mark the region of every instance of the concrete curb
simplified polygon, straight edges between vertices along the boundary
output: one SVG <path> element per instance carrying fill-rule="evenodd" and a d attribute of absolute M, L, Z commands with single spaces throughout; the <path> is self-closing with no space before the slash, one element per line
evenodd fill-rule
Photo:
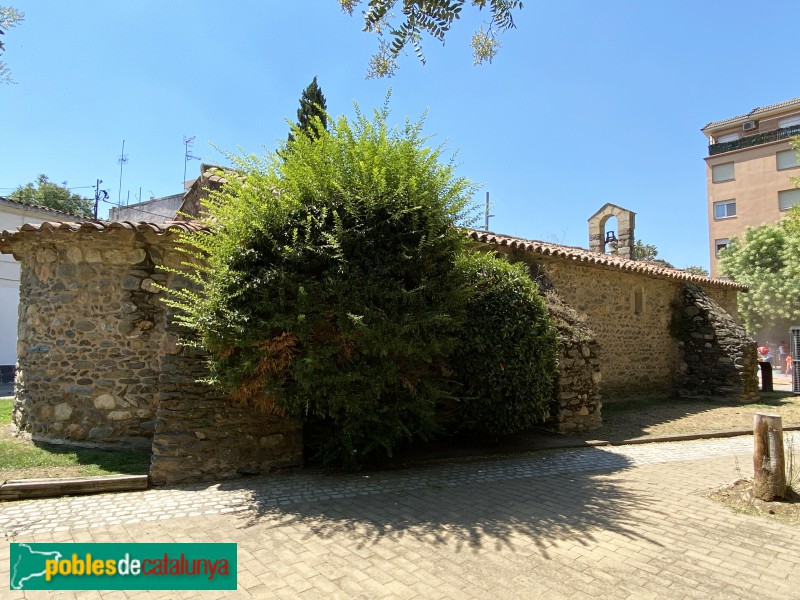
<path fill-rule="evenodd" d="M 149 484 L 147 475 L 115 475 L 70 479 L 35 479 L 8 481 L 0 484 L 0 502 L 72 495 L 138 491 L 147 490 Z M 649 438 L 638 438 L 620 441 L 598 440 L 589 440 L 581 442 L 566 441 L 562 444 L 552 443 L 542 447 L 487 454 L 414 460 L 405 463 L 403 467 L 423 466 L 427 464 L 468 461 L 526 455 L 542 451 L 593 447 L 638 445 L 736 437 L 753 435 L 751 430 L 731 430 L 716 432 L 708 432 Z M 784 431 L 800 431 L 800 426 L 787 426 Z"/>
<path fill-rule="evenodd" d="M 105 493 L 110 492 L 124 492 L 146 490 L 148 486 L 148 475 L 112 475 L 93 477 L 54 479 L 34 479 L 7 481 L 0 485 L 0 501 L 10 501 L 72 495 Z"/>
<path fill-rule="evenodd" d="M 587 446 L 618 446 L 687 441 L 745 436 L 753 434 L 752 430 L 727 430 L 729 431 L 711 432 L 707 432 L 650 438 L 637 438 L 619 441 L 595 440 L 588 441 L 583 444 L 579 444 L 559 446 L 555 445 L 549 448 L 571 448 Z M 783 432 L 792 431 L 800 431 L 800 426 L 788 426 L 783 428 Z"/>
<path fill-rule="evenodd" d="M 492 452 L 488 453 L 426 459 L 412 459 L 402 462 L 402 468 L 457 462 L 466 462 L 480 460 L 509 458 L 535 454 L 544 451 L 601 447 L 636 445 L 702 440 L 747 436 L 752 436 L 752 430 L 730 430 L 715 432 L 706 432 L 649 438 L 637 438 L 619 441 L 601 440 L 591 440 L 581 441 L 565 440 L 562 444 L 555 439 L 551 439 L 546 445 L 527 448 L 518 448 L 513 450 Z M 784 432 L 800 431 L 800 426 L 788 426 L 783 428 Z"/>

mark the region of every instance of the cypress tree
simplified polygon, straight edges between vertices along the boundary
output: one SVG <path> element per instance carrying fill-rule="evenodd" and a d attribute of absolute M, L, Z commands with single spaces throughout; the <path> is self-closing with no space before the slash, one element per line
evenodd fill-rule
<path fill-rule="evenodd" d="M 304 89 L 300 98 L 300 107 L 297 111 L 297 126 L 302 130 L 313 137 L 317 137 L 317 132 L 313 125 L 314 117 L 318 117 L 323 128 L 327 131 L 327 107 L 325 98 L 315 76 L 310 84 Z M 294 137 L 290 131 L 289 138 L 290 141 L 294 141 Z"/>

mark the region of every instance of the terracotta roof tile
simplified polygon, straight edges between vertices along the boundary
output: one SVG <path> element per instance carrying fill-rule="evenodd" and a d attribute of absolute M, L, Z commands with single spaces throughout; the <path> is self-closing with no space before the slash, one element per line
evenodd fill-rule
<path fill-rule="evenodd" d="M 709 123 L 700 130 L 704 131 L 736 123 L 738 121 L 750 120 L 760 115 L 771 111 L 796 105 L 800 108 L 800 98 L 797 98 L 762 107 L 757 107 L 745 114 Z"/>
<path fill-rule="evenodd" d="M 62 234 L 88 232 L 106 232 L 120 230 L 138 231 L 144 233 L 151 232 L 157 235 L 168 235 L 179 232 L 201 231 L 205 227 L 192 221 L 170 221 L 160 224 L 148 222 L 135 222 L 123 221 L 119 222 L 99 221 L 88 221 L 84 222 L 46 222 L 39 224 L 25 223 L 16 230 L 7 230 L 0 232 L 0 244 L 5 244 L 15 239 L 31 235 L 36 235 L 41 233 Z"/>
<path fill-rule="evenodd" d="M 592 252 L 583 248 L 559 245 L 535 240 L 531 240 L 482 231 L 472 230 L 467 233 L 472 239 L 481 243 L 505 246 L 547 256 L 557 257 L 571 261 L 649 275 L 654 277 L 710 284 L 745 291 L 747 287 L 736 282 L 696 275 L 655 263 L 631 260 L 615 256 Z M 22 237 L 33 236 L 41 233 L 64 234 L 87 232 L 97 232 L 102 233 L 117 230 L 127 230 L 145 233 L 151 232 L 157 235 L 169 235 L 180 232 L 204 231 L 206 227 L 197 221 L 168 221 L 162 224 L 143 222 L 128 222 L 88 221 L 79 223 L 71 222 L 49 222 L 38 224 L 24 224 L 17 230 L 0 232 L 0 252 L 10 252 L 9 243 Z"/>
<path fill-rule="evenodd" d="M 473 239 L 482 243 L 515 248 L 536 254 L 561 258 L 580 263 L 617 269 L 629 272 L 646 274 L 658 278 L 681 280 L 689 282 L 710 284 L 746 291 L 748 287 L 736 282 L 697 275 L 678 269 L 670 268 L 657 263 L 633 260 L 611 255 L 593 252 L 582 248 L 560 245 L 534 240 L 530 240 L 483 231 L 471 230 L 468 235 Z"/>

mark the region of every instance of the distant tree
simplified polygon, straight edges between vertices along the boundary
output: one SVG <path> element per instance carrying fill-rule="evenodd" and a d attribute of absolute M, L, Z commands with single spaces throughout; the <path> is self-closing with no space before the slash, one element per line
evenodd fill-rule
<path fill-rule="evenodd" d="M 656 246 L 652 244 L 645 244 L 640 240 L 636 240 L 634 245 L 633 254 L 633 259 L 641 261 L 652 261 L 656 259 L 658 255 L 658 250 Z"/>
<path fill-rule="evenodd" d="M 300 98 L 300 107 L 297 111 L 297 127 L 314 138 L 318 137 L 317 127 L 321 126 L 323 129 L 327 130 L 327 109 L 326 100 L 317 82 L 317 77 L 315 76 L 312 81 L 303 91 Z M 290 131 L 289 138 L 290 141 L 294 141 L 294 136 Z M 319 125 L 315 123 L 319 120 Z"/>
<path fill-rule="evenodd" d="M 12 7 L 6 6 L 0 6 L 0 35 L 4 35 L 6 30 L 13 27 L 24 19 L 24 13 L 17 10 Z M 13 82 L 10 76 L 10 70 L 4 62 L 0 60 L 0 83 L 11 83 Z M 4 50 L 4 44 L 0 39 L 0 55 Z"/>
<path fill-rule="evenodd" d="M 792 148 L 796 151 L 797 158 L 800 160 L 800 136 L 795 136 L 797 137 L 792 138 L 790 143 Z M 791 177 L 791 181 L 794 187 L 800 187 L 800 177 Z"/>
<path fill-rule="evenodd" d="M 800 295 L 800 268 L 797 263 L 800 252 L 800 206 L 794 206 L 778 224 L 748 228 L 743 236 L 732 239 L 728 246 L 720 253 L 719 265 L 722 273 L 737 282 L 747 285 L 750 291 L 739 296 L 739 315 L 748 331 L 754 335 L 764 332 L 786 331 L 791 326 L 800 322 L 800 305 L 796 300 Z"/>
<path fill-rule="evenodd" d="M 701 266 L 690 265 L 684 268 L 683 270 L 688 273 L 707 277 L 710 275 L 708 270 Z"/>
<path fill-rule="evenodd" d="M 62 186 L 50 182 L 46 175 L 40 174 L 35 183 L 29 183 L 16 189 L 9 197 L 13 200 L 27 204 L 55 209 L 63 212 L 86 217 L 93 217 L 94 201 L 72 193 L 66 188 L 67 182 L 62 182 Z"/>
<path fill-rule="evenodd" d="M 369 0 L 367 8 L 363 12 L 365 31 L 377 34 L 379 38 L 379 49 L 370 61 L 368 77 L 392 76 L 397 68 L 397 58 L 409 44 L 422 63 L 426 63 L 421 44 L 422 34 L 426 33 L 444 44 L 445 37 L 455 19 L 459 19 L 461 11 L 467 0 L 402 0 L 398 9 L 402 19 L 396 17 L 392 12 L 399 0 Z M 489 20 L 486 24 L 487 28 L 481 27 L 474 34 L 471 43 L 473 50 L 474 64 L 491 63 L 501 46 L 496 36 L 504 31 L 515 27 L 512 11 L 523 8 L 522 0 L 471 0 L 471 5 L 481 10 L 488 6 Z M 351 15 L 362 0 L 339 0 L 342 10 Z M 388 33 L 391 38 L 391 43 L 383 37 Z"/>

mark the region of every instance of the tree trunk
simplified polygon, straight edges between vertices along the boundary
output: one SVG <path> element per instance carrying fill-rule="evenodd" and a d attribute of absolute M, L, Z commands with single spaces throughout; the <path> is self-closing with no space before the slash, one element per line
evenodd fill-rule
<path fill-rule="evenodd" d="M 776 498 L 784 498 L 787 486 L 786 482 L 782 424 L 780 415 L 757 413 L 754 416 L 754 479 L 753 492 L 755 497 L 765 501 L 772 501 Z"/>

